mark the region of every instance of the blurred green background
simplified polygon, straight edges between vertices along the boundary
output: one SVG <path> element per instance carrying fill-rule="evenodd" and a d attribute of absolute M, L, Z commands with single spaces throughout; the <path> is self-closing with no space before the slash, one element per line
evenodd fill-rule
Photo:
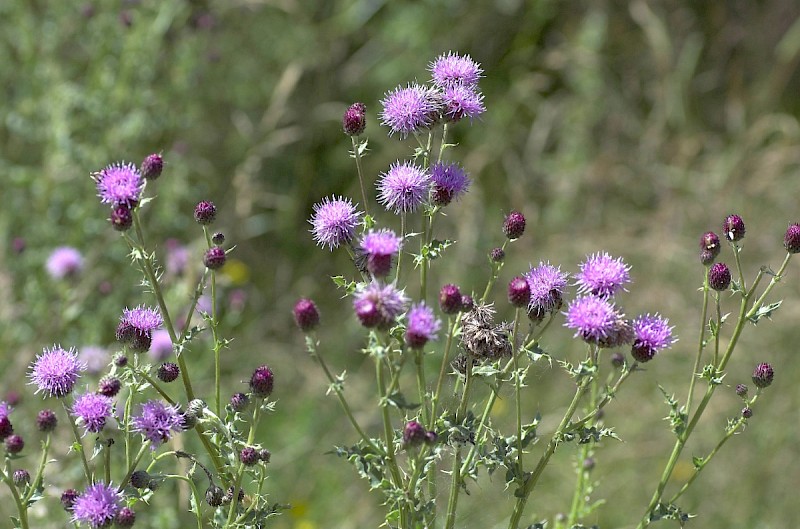
<path fill-rule="evenodd" d="M 671 443 L 658 383 L 683 398 L 696 344 L 702 271 L 698 258 L 700 233 L 719 229 L 726 213 L 739 213 L 748 225 L 743 258 L 751 279 L 761 264 L 780 265 L 784 229 L 798 214 L 800 146 L 800 5 L 792 0 L 706 2 L 680 1 L 422 1 L 167 0 L 64 2 L 4 0 L 0 3 L 0 295 L 0 378 L 4 392 L 22 392 L 17 418 L 32 414 L 43 405 L 22 382 L 28 363 L 45 345 L 113 345 L 113 330 L 122 308 L 150 301 L 96 198 L 89 174 L 118 159 L 137 163 L 150 152 L 162 152 L 167 164 L 145 216 L 151 243 L 163 260 L 169 238 L 190 246 L 190 271 L 168 279 L 172 305 L 181 306 L 201 269 L 202 240 L 190 214 L 197 200 L 212 199 L 220 211 L 218 226 L 236 248 L 222 278 L 226 302 L 223 335 L 236 339 L 225 356 L 226 392 L 238 391 L 254 366 L 268 362 L 276 370 L 278 407 L 260 435 L 272 452 L 271 500 L 294 505 L 273 526 L 298 529 L 376 527 L 381 519 L 379 502 L 346 463 L 325 452 L 355 440 L 290 318 L 297 297 L 313 297 L 323 313 L 322 337 L 330 364 L 349 373 L 348 392 L 367 425 L 374 402 L 371 370 L 357 351 L 362 334 L 328 277 L 348 271 L 346 255 L 315 248 L 306 223 L 313 203 L 330 194 L 360 196 L 348 138 L 341 133 L 341 115 L 350 102 L 366 102 L 371 153 L 364 166 L 371 179 L 412 149 L 377 125 L 383 93 L 411 80 L 427 80 L 426 63 L 449 49 L 472 55 L 486 70 L 481 84 L 488 110 L 480 121 L 455 127 L 456 156 L 474 177 L 472 190 L 437 226 L 441 236 L 459 240 L 433 272 L 432 285 L 456 282 L 465 290 L 482 290 L 487 275 L 486 252 L 501 243 L 503 214 L 517 208 L 528 217 L 528 231 L 511 249 L 499 285 L 544 259 L 572 272 L 587 253 L 605 249 L 632 264 L 634 284 L 622 300 L 628 314 L 660 311 L 674 322 L 680 342 L 636 376 L 605 416 L 625 442 L 606 445 L 598 454 L 596 497 L 608 500 L 587 523 L 620 528 L 635 524 L 652 492 Z M 682 502 L 702 527 L 786 527 L 797 513 L 793 491 L 800 477 L 800 447 L 796 435 L 798 392 L 791 389 L 800 372 L 794 364 L 800 313 L 800 275 L 794 262 L 778 295 L 788 299 L 772 321 L 747 330 L 725 383 L 746 382 L 755 363 L 768 360 L 776 366 L 776 382 L 760 403 L 747 430 L 725 449 Z M 510 506 L 501 479 L 486 479 L 464 498 L 458 527 L 502 527 Z M 574 476 L 569 450 L 558 454 L 529 510 L 531 522 L 567 510 Z M 542 410 L 545 430 L 564 404 L 570 385 L 561 372 L 540 367 L 529 391 L 531 411 Z M 731 389 L 721 389 L 686 456 L 706 454 L 740 405 Z M 83 251 L 88 272 L 70 281 L 53 281 L 43 267 L 52 248 L 66 243 Z M 182 527 L 180 518 L 141 508 L 139 524 L 144 527 Z M 556 331 L 545 346 L 556 352 L 572 345 L 565 330 Z M 208 352 L 197 346 L 194 378 L 208 376 Z M 48 503 L 53 506 L 68 476 L 54 476 Z"/>

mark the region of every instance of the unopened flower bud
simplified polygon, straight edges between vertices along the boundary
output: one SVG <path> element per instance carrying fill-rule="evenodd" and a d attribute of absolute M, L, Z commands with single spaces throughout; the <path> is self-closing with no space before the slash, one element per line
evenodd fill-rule
<path fill-rule="evenodd" d="M 772 366 L 768 363 L 760 363 L 755 367 L 752 377 L 753 383 L 759 388 L 766 388 L 772 384 L 774 376 L 774 371 Z"/>
<path fill-rule="evenodd" d="M 526 224 L 526 220 L 523 214 L 513 210 L 505 219 L 503 225 L 503 232 L 509 240 L 520 238 L 524 232 Z"/>
<path fill-rule="evenodd" d="M 740 241 L 745 235 L 745 226 L 742 218 L 738 215 L 733 214 L 726 217 L 723 224 L 723 232 L 726 238 L 730 241 Z"/>
<path fill-rule="evenodd" d="M 724 291 L 730 286 L 731 280 L 731 274 L 728 266 L 723 263 L 715 263 L 709 268 L 708 277 L 709 286 L 716 291 Z"/>

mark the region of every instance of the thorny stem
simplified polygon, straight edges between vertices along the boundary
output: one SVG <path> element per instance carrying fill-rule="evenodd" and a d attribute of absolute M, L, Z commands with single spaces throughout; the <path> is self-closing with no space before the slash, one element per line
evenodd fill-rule
<path fill-rule="evenodd" d="M 529 496 L 542 474 L 549 460 L 555 451 L 563 436 L 572 417 L 577 409 L 578 403 L 589 387 L 589 379 L 585 378 L 580 381 L 573 398 L 558 427 L 551 438 L 545 451 L 540 458 L 534 470 L 526 479 L 523 486 L 519 491 L 517 500 L 509 522 L 509 529 L 517 529 Z"/>
<path fill-rule="evenodd" d="M 503 266 L 502 260 L 500 263 L 492 263 L 492 274 L 481 297 L 480 302 L 484 303 L 488 297 L 499 275 L 499 273 Z M 508 239 L 505 239 L 501 248 L 504 251 L 509 241 Z"/>
<path fill-rule="evenodd" d="M 512 358 L 514 371 L 515 385 L 516 430 L 517 438 L 517 462 L 520 469 L 522 469 L 522 457 L 523 453 L 522 438 L 522 405 L 521 400 L 522 378 L 519 368 L 518 361 L 520 350 L 517 337 L 521 312 L 521 308 L 516 308 L 512 334 L 513 340 L 513 344 Z"/>
<path fill-rule="evenodd" d="M 383 371 L 383 363 L 379 358 L 375 358 L 376 375 L 380 397 L 380 403 L 386 448 L 386 454 L 388 459 L 389 467 L 395 485 L 398 489 L 403 490 L 403 483 L 395 455 L 394 441 L 394 437 L 388 406 L 388 396 L 386 393 L 386 388 Z M 402 505 L 398 505 L 400 513 L 401 527 L 407 527 L 407 508 Z"/>
<path fill-rule="evenodd" d="M 86 480 L 89 485 L 93 484 L 94 480 L 86 458 L 85 452 L 81 437 L 74 420 L 73 421 L 65 401 L 61 398 L 61 403 L 66 415 L 75 439 L 77 450 L 80 456 Z"/>
<path fill-rule="evenodd" d="M 244 463 L 240 460 L 233 480 L 233 496 L 230 505 L 227 519 L 225 527 L 230 527 L 234 519 L 236 510 L 239 503 L 239 491 L 241 488 L 241 482 L 244 472 Z M 257 427 L 260 416 L 261 406 L 261 402 L 255 402 L 253 408 L 253 415 L 250 423 L 246 446 L 251 446 L 254 440 Z M 231 447 L 233 448 L 235 452 L 235 447 Z"/>
<path fill-rule="evenodd" d="M 701 465 L 695 467 L 692 475 L 676 494 L 668 502 L 673 503 L 681 496 L 685 493 L 699 475 L 702 470 L 719 451 L 722 447 L 731 437 L 737 433 L 741 427 L 747 423 L 747 419 L 741 416 L 734 424 L 730 426 L 726 433 L 710 453 L 704 458 Z M 758 392 L 749 403 L 751 407 L 756 401 L 758 397 Z"/>
<path fill-rule="evenodd" d="M 366 434 L 356 420 L 344 395 L 340 387 L 340 383 L 335 379 L 324 360 L 317 350 L 318 342 L 311 336 L 307 336 L 306 341 L 307 349 L 313 359 L 317 361 L 322 368 L 330 384 L 330 388 L 336 395 L 343 410 L 354 428 L 360 436 L 364 443 L 368 445 L 378 455 L 381 451 Z"/>
<path fill-rule="evenodd" d="M 0 475 L 12 494 L 19 516 L 20 525 L 21 529 L 29 529 L 27 514 L 27 505 L 20 496 L 16 486 L 13 482 L 12 475 L 7 463 L 4 470 L 0 470 Z"/>
<path fill-rule="evenodd" d="M 132 461 L 127 470 L 126 475 L 122 479 L 118 488 L 118 492 L 122 492 L 128 483 L 132 474 L 136 469 L 136 467 L 146 452 L 148 448 L 148 443 L 144 442 L 134 460 Z"/>
<path fill-rule="evenodd" d="M 351 138 L 353 149 L 353 157 L 355 160 L 357 170 L 365 213 L 369 216 L 367 196 L 365 190 L 363 173 L 361 161 L 361 154 L 358 143 L 355 136 L 351 136 Z"/>
<path fill-rule="evenodd" d="M 684 431 L 679 435 L 672 452 L 667 462 L 656 490 L 637 528 L 642 529 L 649 525 L 651 514 L 660 501 L 667 483 L 672 473 L 686 442 L 699 421 L 717 386 L 710 383 L 703 398 Z M 755 289 L 743 293 L 737 322 L 723 356 L 719 363 L 716 367 L 717 371 L 723 371 L 733 352 L 746 322 L 754 316 L 774 286 L 780 280 L 793 254 L 787 253 L 782 265 L 758 300 L 747 310 L 748 304 L 754 294 Z"/>
<path fill-rule="evenodd" d="M 221 415 L 221 364 L 220 355 L 221 345 L 218 333 L 217 297 L 216 280 L 216 271 L 211 270 L 211 328 L 213 343 L 215 374 L 215 409 L 217 416 Z M 213 246 L 208 228 L 204 224 L 203 229 L 208 248 Z"/>
<path fill-rule="evenodd" d="M 702 359 L 702 355 L 705 344 L 706 321 L 708 308 L 709 290 L 708 275 L 709 267 L 705 267 L 704 277 L 702 290 L 703 294 L 703 298 L 700 322 L 699 342 L 691 379 L 690 381 L 686 407 L 686 414 L 691 413 L 691 408 L 696 380 L 697 380 L 700 370 L 700 366 Z"/>
<path fill-rule="evenodd" d="M 454 338 L 456 334 L 461 317 L 459 312 L 457 316 L 449 318 L 449 330 L 446 343 L 443 354 L 442 361 L 435 389 L 431 399 L 431 410 L 430 421 L 427 425 L 428 429 L 432 429 L 436 420 L 438 403 L 440 398 L 442 387 L 448 365 L 448 361 Z"/>
<path fill-rule="evenodd" d="M 459 444 L 455 449 L 452 469 L 451 482 L 449 494 L 446 518 L 445 529 L 453 529 L 455 523 L 455 519 L 460 488 L 461 475 L 460 472 L 461 464 L 460 455 L 461 447 Z"/>
<path fill-rule="evenodd" d="M 417 348 L 413 350 L 416 367 L 417 382 L 420 402 L 421 403 L 422 423 L 426 425 L 429 424 L 431 418 L 428 415 L 428 409 L 425 404 L 426 400 L 426 390 L 427 386 L 424 365 L 424 355 L 423 348 Z"/>
<path fill-rule="evenodd" d="M 47 462 L 47 456 L 49 451 L 51 436 L 47 434 L 42 444 L 42 452 L 39 464 L 35 475 L 28 491 L 22 498 L 22 504 L 26 505 L 36 491 L 41 485 L 43 480 L 45 467 Z"/>

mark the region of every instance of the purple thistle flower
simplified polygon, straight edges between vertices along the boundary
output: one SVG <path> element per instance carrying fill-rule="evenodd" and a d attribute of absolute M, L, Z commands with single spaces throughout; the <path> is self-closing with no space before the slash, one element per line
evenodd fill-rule
<path fill-rule="evenodd" d="M 391 267 L 392 257 L 398 253 L 401 247 L 402 239 L 396 235 L 393 231 L 386 229 L 376 231 L 372 230 L 362 239 L 361 248 L 366 257 L 366 262 L 367 270 L 373 275 L 377 277 L 385 277 L 389 272 Z"/>
<path fill-rule="evenodd" d="M 50 254 L 46 263 L 46 269 L 51 278 L 58 279 L 74 276 L 82 270 L 84 262 L 81 253 L 76 249 L 71 247 L 63 246 L 54 249 Z"/>
<path fill-rule="evenodd" d="M 158 309 L 140 305 L 133 309 L 124 308 L 123 313 L 122 321 L 127 321 L 139 334 L 150 334 L 163 325 L 163 319 Z"/>
<path fill-rule="evenodd" d="M 431 90 L 416 83 L 412 83 L 405 87 L 397 87 L 394 91 L 386 93 L 384 98 L 381 102 L 383 109 L 380 115 L 382 124 L 391 128 L 390 134 L 398 133 L 404 138 L 410 133 L 416 132 L 431 125 L 433 121 L 432 117 L 438 108 L 432 96 Z"/>
<path fill-rule="evenodd" d="M 9 418 L 8 417 L 12 410 L 11 406 L 10 406 L 4 401 L 0 401 L 0 419 L 7 418 Z"/>
<path fill-rule="evenodd" d="M 382 285 L 376 281 L 364 286 L 362 285 L 356 293 L 353 305 L 357 316 L 363 325 L 369 328 L 374 327 L 387 328 L 392 325 L 398 316 L 404 312 L 408 300 L 403 292 L 396 289 L 393 284 Z"/>
<path fill-rule="evenodd" d="M 407 315 L 408 322 L 405 337 L 405 341 L 408 346 L 414 348 L 422 348 L 428 341 L 436 339 L 436 335 L 440 328 L 441 323 L 435 316 L 432 309 L 423 302 L 412 306 Z"/>
<path fill-rule="evenodd" d="M 72 505 L 73 521 L 77 523 L 86 523 L 94 529 L 109 527 L 114 521 L 120 509 L 123 500 L 122 496 L 113 485 L 98 482 L 87 487 L 85 491 L 77 497 Z"/>
<path fill-rule="evenodd" d="M 141 409 L 139 414 L 132 417 L 133 430 L 141 433 L 150 441 L 152 450 L 154 450 L 163 443 L 167 441 L 172 437 L 173 432 L 182 432 L 182 418 L 181 414 L 176 407 L 168 405 L 163 402 L 156 400 L 151 400 L 141 405 Z"/>
<path fill-rule="evenodd" d="M 672 330 L 667 319 L 662 317 L 657 314 L 653 315 L 648 314 L 640 316 L 633 321 L 632 325 L 635 336 L 634 342 L 632 346 L 632 356 L 638 361 L 643 363 L 652 359 L 658 352 L 671 346 L 676 340 L 672 335 Z"/>
<path fill-rule="evenodd" d="M 435 205 L 445 206 L 465 193 L 470 184 L 470 179 L 458 163 L 450 163 L 438 162 L 431 167 L 431 178 L 433 186 L 432 201 Z"/>
<path fill-rule="evenodd" d="M 565 326 L 575 330 L 575 337 L 579 337 L 588 343 L 599 344 L 615 332 L 620 318 L 613 304 L 607 300 L 588 295 L 577 298 L 571 302 L 567 309 Z"/>
<path fill-rule="evenodd" d="M 319 246 L 328 246 L 331 251 L 344 243 L 351 241 L 354 237 L 361 213 L 357 210 L 350 200 L 343 197 L 330 196 L 313 206 L 314 213 L 309 221 L 313 227 L 310 231 Z"/>
<path fill-rule="evenodd" d="M 397 214 L 414 211 L 427 199 L 431 183 L 429 175 L 420 167 L 410 162 L 398 162 L 390 167 L 388 171 L 382 175 L 377 184 L 379 192 L 378 200 L 389 210 L 393 210 Z"/>
<path fill-rule="evenodd" d="M 567 284 L 568 274 L 562 272 L 560 268 L 547 263 L 540 262 L 537 267 L 531 267 L 530 271 L 523 275 L 528 282 L 531 293 L 527 312 L 543 318 L 545 314 L 559 309 L 563 300 L 563 295 Z"/>
<path fill-rule="evenodd" d="M 599 252 L 589 256 L 580 266 L 580 271 L 576 276 L 579 293 L 588 293 L 603 298 L 612 297 L 618 290 L 623 289 L 625 284 L 630 282 L 629 267 L 621 258 L 613 258 L 606 252 Z"/>
<path fill-rule="evenodd" d="M 457 84 L 445 88 L 441 96 L 444 106 L 443 115 L 451 121 L 457 122 L 464 118 L 472 119 L 484 113 L 486 109 L 483 103 L 483 95 L 474 88 L 469 86 Z"/>
<path fill-rule="evenodd" d="M 76 397 L 72 408 L 72 412 L 78 419 L 78 423 L 82 425 L 85 429 L 86 433 L 90 432 L 95 433 L 99 432 L 104 428 L 107 419 L 111 416 L 112 408 L 112 399 L 102 394 L 94 393 L 88 393 Z"/>
<path fill-rule="evenodd" d="M 477 84 L 483 72 L 479 64 L 468 55 L 461 56 L 451 51 L 446 54 L 442 54 L 429 64 L 429 70 L 432 74 L 432 79 L 434 84 L 442 88 L 458 84 L 462 84 L 468 86 L 472 86 Z"/>
<path fill-rule="evenodd" d="M 144 181 L 139 171 L 133 163 L 122 162 L 109 165 L 98 173 L 93 174 L 101 202 L 109 204 L 113 207 L 122 205 L 132 209 L 138 205 L 144 186 Z"/>
<path fill-rule="evenodd" d="M 38 385 L 36 392 L 45 392 L 48 396 L 63 397 L 71 392 L 80 375 L 80 372 L 86 369 L 85 365 L 78 360 L 75 349 L 64 350 L 58 345 L 54 345 L 52 349 L 45 348 L 42 354 L 37 357 L 32 366 L 30 375 L 31 383 Z"/>

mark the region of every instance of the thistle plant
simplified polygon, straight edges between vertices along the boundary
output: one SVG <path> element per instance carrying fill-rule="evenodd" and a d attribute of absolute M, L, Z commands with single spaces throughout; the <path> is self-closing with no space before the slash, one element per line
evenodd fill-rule
<path fill-rule="evenodd" d="M 35 418 L 37 433 L 21 428 L 10 404 L 0 401 L 0 434 L 6 449 L 0 477 L 9 491 L 17 512 L 12 518 L 13 528 L 26 529 L 40 526 L 42 511 L 53 524 L 59 518 L 81 528 L 133 527 L 152 503 L 166 502 L 192 514 L 196 527 L 233 528 L 267 527 L 268 520 L 283 507 L 268 500 L 266 484 L 270 454 L 259 437 L 259 423 L 275 409 L 272 396 L 275 375 L 267 365 L 254 365 L 250 381 L 231 396 L 223 398 L 221 357 L 232 345 L 221 329 L 217 272 L 226 264 L 225 235 L 209 231 L 217 217 L 216 205 L 208 201 L 199 202 L 193 216 L 201 227 L 206 249 L 193 263 L 197 279 L 191 298 L 169 303 L 168 281 L 153 249 L 160 244 L 146 239 L 142 218 L 155 203 L 146 192 L 163 173 L 162 155 L 148 155 L 140 166 L 125 162 L 113 163 L 92 175 L 100 201 L 108 208 L 109 223 L 129 249 L 132 265 L 142 273 L 142 296 L 121 308 L 117 328 L 105 331 L 116 338 L 119 347 L 112 361 L 91 373 L 74 347 L 58 344 L 47 346 L 30 363 L 29 380 L 46 407 Z M 46 266 L 51 277 L 63 279 L 78 273 L 84 264 L 79 250 L 63 247 L 53 252 Z M 37 467 L 28 468 L 38 443 L 40 447 Z M 65 478 L 70 480 L 57 498 L 47 492 L 63 485 Z M 35 517 L 30 509 L 41 501 L 47 505 Z M 197 309 L 202 295 L 209 299 L 207 310 Z M 74 465 L 80 468 L 79 475 L 68 471 Z M 212 381 L 204 375 L 211 364 Z"/>
<path fill-rule="evenodd" d="M 450 52 L 429 63 L 430 83 L 411 82 L 388 91 L 380 102 L 379 119 L 390 135 L 409 145 L 407 159 L 391 161 L 368 177 L 366 132 L 372 128 L 364 102 L 351 105 L 343 116 L 343 130 L 350 136 L 362 203 L 345 196 L 320 197 L 310 217 L 312 239 L 326 251 L 347 251 L 353 267 L 332 279 L 345 298 L 336 310 L 350 310 L 365 331 L 361 350 L 375 365 L 375 396 L 349 393 L 346 377 L 327 362 L 332 346 L 317 339 L 321 311 L 313 300 L 300 299 L 294 307 L 295 322 L 305 335 L 307 350 L 323 371 L 353 431 L 354 442 L 335 448 L 336 455 L 346 458 L 384 501 L 386 527 L 403 529 L 466 526 L 458 514 L 462 494 L 481 494 L 473 486 L 481 475 L 500 475 L 513 504 L 505 522 L 510 529 L 544 527 L 548 520 L 537 519 L 537 488 L 545 472 L 561 472 L 550 465 L 555 451 L 574 450 L 577 475 L 572 498 L 565 498 L 554 528 L 582 528 L 603 501 L 592 497 L 595 486 L 591 471 L 602 463 L 602 445 L 619 435 L 604 419 L 605 408 L 624 398 L 623 387 L 632 376 L 658 376 L 657 357 L 672 348 L 685 353 L 691 340 L 681 340 L 655 300 L 647 313 L 628 315 L 622 308 L 639 276 L 625 260 L 600 248 L 573 266 L 543 260 L 506 278 L 502 271 L 508 254 L 527 230 L 524 212 L 511 211 L 498 223 L 496 247 L 487 250 L 487 275 L 485 284 L 455 285 L 440 265 L 455 242 L 436 230 L 436 220 L 458 204 L 470 183 L 468 169 L 459 164 L 448 136 L 453 127 L 478 126 L 486 108 L 478 84 L 484 70 L 468 56 Z M 675 443 L 660 477 L 654 476 L 651 502 L 631 511 L 631 524 L 643 528 L 658 520 L 673 519 L 682 525 L 693 516 L 677 503 L 725 443 L 748 426 L 759 397 L 775 376 L 771 364 L 759 363 L 753 374 L 754 393 L 743 384 L 728 386 L 726 372 L 743 330 L 774 314 L 781 302 L 769 302 L 794 253 L 800 252 L 800 226 L 791 224 L 785 238 L 786 257 L 776 273 L 764 265 L 749 282 L 741 258 L 745 228 L 743 218 L 732 214 L 724 220 L 722 232 L 734 263 L 733 271 L 720 260 L 724 245 L 713 231 L 701 236 L 700 260 L 702 305 L 693 369 L 687 375 L 686 397 L 675 397 L 672 382 L 662 384 Z M 671 478 L 690 436 L 696 431 L 716 390 L 735 391 L 741 401 L 708 455 L 692 458 L 694 472 L 673 491 Z M 545 410 L 534 409 L 526 391 L 534 365 L 566 371 L 572 382 L 564 391 L 563 414 L 554 426 L 539 424 Z M 362 423 L 352 411 L 350 399 L 373 399 L 376 426 Z M 499 398 L 513 403 L 513 419 L 506 424 L 491 417 Z M 732 300 L 740 303 L 734 322 L 722 307 Z M 565 326 L 574 339 L 564 348 L 556 335 Z M 366 191 L 372 184 L 377 190 L 373 198 Z"/>

